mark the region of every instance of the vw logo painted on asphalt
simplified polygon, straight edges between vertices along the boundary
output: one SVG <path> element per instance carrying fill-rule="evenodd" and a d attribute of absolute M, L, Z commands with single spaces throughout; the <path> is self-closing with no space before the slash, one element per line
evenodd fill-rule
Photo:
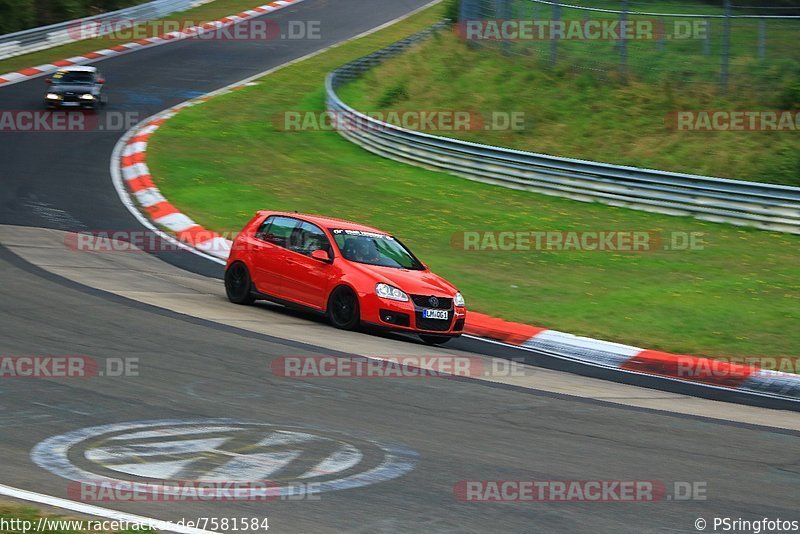
<path fill-rule="evenodd" d="M 269 480 L 273 485 L 269 493 L 276 495 L 298 495 L 298 488 L 315 488 L 306 491 L 316 493 L 361 487 L 402 476 L 415 468 L 418 454 L 409 449 L 315 429 L 246 422 L 229 419 L 199 419 L 195 420 L 156 420 L 111 424 L 85 428 L 48 438 L 35 446 L 31 454 L 32 460 L 42 468 L 69 480 L 115 483 L 137 482 L 137 487 L 154 492 L 169 490 L 170 481 L 209 481 L 248 482 Z"/>
<path fill-rule="evenodd" d="M 429 299 L 429 304 L 433 307 L 435 308 L 439 306 L 439 301 L 437 297 L 433 296 L 432 295 Z"/>

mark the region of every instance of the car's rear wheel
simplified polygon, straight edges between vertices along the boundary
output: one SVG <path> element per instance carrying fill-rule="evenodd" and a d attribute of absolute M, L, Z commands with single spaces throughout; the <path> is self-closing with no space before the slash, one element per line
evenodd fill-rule
<path fill-rule="evenodd" d="M 424 334 L 420 334 L 419 336 L 422 341 L 427 344 L 432 345 L 441 345 L 446 343 L 452 339 L 452 336 L 447 336 Z"/>
<path fill-rule="evenodd" d="M 360 324 L 360 308 L 357 296 L 349 287 L 342 286 L 335 289 L 329 298 L 327 312 L 329 320 L 334 327 L 346 330 L 353 330 Z"/>
<path fill-rule="evenodd" d="M 255 299 L 251 290 L 251 280 L 249 272 L 245 264 L 241 262 L 236 262 L 229 267 L 225 273 L 225 287 L 227 296 L 230 301 L 237 304 L 245 305 L 252 304 Z"/>

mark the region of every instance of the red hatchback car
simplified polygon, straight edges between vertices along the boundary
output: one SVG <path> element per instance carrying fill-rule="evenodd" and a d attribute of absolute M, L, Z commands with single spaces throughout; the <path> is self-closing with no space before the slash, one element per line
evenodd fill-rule
<path fill-rule="evenodd" d="M 453 285 L 433 273 L 396 238 L 377 229 L 333 218 L 292 213 L 260 211 L 244 228 L 234 241 L 227 263 L 225 275 L 226 292 L 230 301 L 239 304 L 249 304 L 258 298 L 324 313 L 336 328 L 353 329 L 362 324 L 416 334 L 426 343 L 441 344 L 462 333 L 466 316 L 465 304 L 462 296 Z"/>

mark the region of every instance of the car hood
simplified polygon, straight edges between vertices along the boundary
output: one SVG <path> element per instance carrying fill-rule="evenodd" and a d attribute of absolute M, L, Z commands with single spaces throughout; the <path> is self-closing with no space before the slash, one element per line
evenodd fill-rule
<path fill-rule="evenodd" d="M 73 92 L 79 94 L 92 93 L 94 87 L 90 85 L 53 85 L 49 88 L 48 92 L 52 92 L 58 94 L 62 94 L 66 92 Z"/>
<path fill-rule="evenodd" d="M 370 275 L 374 278 L 376 283 L 383 282 L 397 287 L 408 294 L 431 295 L 443 297 L 451 297 L 458 291 L 455 287 L 444 279 L 428 270 L 410 270 L 362 264 L 354 262 L 348 262 L 358 270 Z"/>

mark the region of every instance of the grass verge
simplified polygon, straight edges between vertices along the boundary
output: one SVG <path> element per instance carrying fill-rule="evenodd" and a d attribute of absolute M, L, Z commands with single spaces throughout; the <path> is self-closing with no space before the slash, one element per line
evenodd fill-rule
<path fill-rule="evenodd" d="M 766 69 L 748 75 L 753 87 L 740 86 L 721 94 L 715 83 L 680 83 L 675 76 L 659 80 L 645 80 L 634 75 L 624 82 L 613 77 L 604 79 L 592 70 L 572 70 L 565 62 L 550 69 L 540 53 L 503 55 L 498 49 L 471 48 L 453 32 L 446 32 L 407 53 L 391 59 L 342 89 L 340 96 L 357 109 L 366 111 L 441 110 L 477 112 L 488 119 L 494 111 L 524 113 L 524 128 L 489 131 L 480 126 L 463 131 L 430 132 L 466 140 L 567 157 L 689 173 L 800 186 L 800 131 L 682 131 L 675 128 L 677 111 L 753 111 L 800 109 L 800 72 L 781 71 L 782 79 L 774 79 L 775 71 Z M 600 48 L 611 47 L 608 43 L 596 43 Z M 659 60 L 670 62 L 670 53 Z M 759 79 L 770 84 L 757 86 Z"/>
<path fill-rule="evenodd" d="M 10 58 L 0 61 L 0 74 L 19 70 L 56 61 L 123 44 L 142 38 L 152 37 L 161 33 L 157 28 L 164 28 L 158 24 L 148 24 L 136 29 L 136 39 L 125 39 L 108 35 L 92 39 L 87 39 L 39 51 Z M 268 1 L 254 0 L 215 0 L 192 9 L 181 12 L 177 12 L 150 22 L 165 21 L 170 21 L 175 23 L 182 29 L 188 26 L 212 21 L 265 4 Z"/>
<path fill-rule="evenodd" d="M 299 210 L 357 220 L 395 233 L 435 270 L 460 287 L 471 309 L 507 319 L 655 349 L 712 356 L 782 356 L 800 353 L 800 262 L 798 237 L 572 201 L 485 185 L 401 164 L 372 155 L 331 132 L 285 132 L 275 126 L 275 117 L 288 110 L 323 110 L 323 79 L 330 70 L 426 27 L 441 17 L 441 7 L 432 8 L 382 31 L 274 73 L 260 83 L 183 111 L 156 131 L 149 146 L 148 163 L 163 194 L 208 229 L 237 230 L 259 209 Z M 452 235 L 463 230 L 526 230 L 702 232 L 705 245 L 702 250 L 629 253 L 599 252 L 464 252 L 451 246 Z"/>
<path fill-rule="evenodd" d="M 0 526 L 0 534 L 16 534 L 22 532 L 36 532 L 47 534 L 126 534 L 149 532 L 157 532 L 151 529 L 105 530 L 98 530 L 94 528 L 102 520 L 88 520 L 65 516 L 48 514 L 29 506 L 0 502 Z M 44 528 L 40 530 L 36 527 L 41 518 L 45 518 L 47 522 L 43 524 Z M 113 526 L 109 520 L 105 526 Z"/>

